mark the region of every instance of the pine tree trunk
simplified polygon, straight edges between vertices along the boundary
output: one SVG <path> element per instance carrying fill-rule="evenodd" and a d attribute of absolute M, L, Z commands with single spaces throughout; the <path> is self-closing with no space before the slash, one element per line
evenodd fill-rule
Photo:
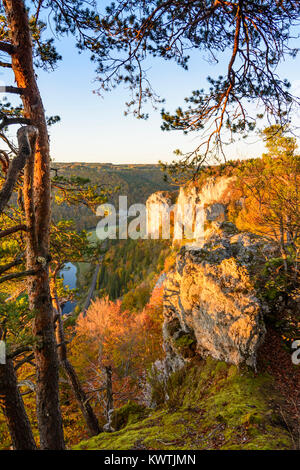
<path fill-rule="evenodd" d="M 17 380 L 12 360 L 8 360 L 6 364 L 0 365 L 0 403 L 7 421 L 8 426 L 12 441 L 13 446 L 15 450 L 35 450 L 36 446 L 29 421 L 27 416 L 22 398 L 17 385 Z"/>
<path fill-rule="evenodd" d="M 56 313 L 56 338 L 58 346 L 58 354 L 60 363 L 67 375 L 67 378 L 84 417 L 90 435 L 93 436 L 97 435 L 102 431 L 100 427 L 96 416 L 89 402 L 86 394 L 82 387 L 74 368 L 68 359 L 67 354 L 67 349 L 65 341 L 64 327 L 63 325 L 61 308 L 57 296 L 55 285 L 55 278 L 51 283 L 51 295 Z"/>
<path fill-rule="evenodd" d="M 50 203 L 50 164 L 49 145 L 46 121 L 42 102 L 37 84 L 32 61 L 32 46 L 27 13 L 23 0 L 3 0 L 11 37 L 12 44 L 16 47 L 16 51 L 12 54 L 12 65 L 18 88 L 25 88 L 26 92 L 22 95 L 25 117 L 31 120 L 32 124 L 38 128 L 39 134 L 37 141 L 35 158 L 31 158 L 26 164 L 24 179 L 24 202 L 26 217 L 26 223 L 29 228 L 26 253 L 27 269 L 40 269 L 38 274 L 28 279 L 28 291 L 30 307 L 35 313 L 33 333 L 38 339 L 38 343 L 35 349 L 35 359 L 37 370 L 37 414 L 41 445 L 41 449 L 64 449 L 64 443 L 62 421 L 59 403 L 58 376 L 58 359 L 55 340 L 53 322 L 53 312 L 49 287 L 49 276 L 48 271 L 49 249 Z"/>

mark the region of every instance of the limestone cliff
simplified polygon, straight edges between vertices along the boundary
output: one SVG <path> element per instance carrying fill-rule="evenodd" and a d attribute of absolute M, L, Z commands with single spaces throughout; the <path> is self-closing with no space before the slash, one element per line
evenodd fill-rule
<path fill-rule="evenodd" d="M 181 187 L 179 193 L 177 201 L 177 206 L 183 210 L 187 206 L 194 208 L 201 205 L 204 209 L 205 215 L 205 221 L 211 222 L 212 221 L 222 221 L 226 220 L 226 210 L 231 198 L 231 186 L 235 179 L 235 177 L 226 177 L 221 176 L 217 177 L 209 177 L 200 188 L 192 183 L 184 187 Z M 195 223 L 196 212 L 195 209 L 192 212 L 193 219 L 190 223 Z"/>
<path fill-rule="evenodd" d="M 197 208 L 203 208 L 204 214 L 204 218 L 203 223 L 215 221 L 222 222 L 226 220 L 227 207 L 231 199 L 231 187 L 236 177 L 210 177 L 200 188 L 192 183 L 184 187 L 180 187 L 179 193 L 176 192 L 160 191 L 153 194 L 149 197 L 146 203 L 147 215 L 147 233 L 150 238 L 159 238 L 159 234 L 164 228 L 167 235 L 169 229 L 165 226 L 170 222 L 170 213 L 173 212 L 173 221 L 177 220 L 177 227 L 171 232 L 176 239 L 181 239 L 184 235 L 183 223 L 187 225 L 187 231 L 194 231 L 193 238 L 196 241 L 202 239 L 202 231 L 198 232 L 194 230 L 197 216 Z"/>
<path fill-rule="evenodd" d="M 239 233 L 234 225 L 227 222 L 227 206 L 231 202 L 235 177 L 209 177 L 200 187 L 192 183 L 180 189 L 176 204 L 179 211 L 189 206 L 192 225 L 196 214 L 196 207 L 200 206 L 204 208 L 203 233 L 201 239 L 195 239 L 181 248 L 174 268 L 169 272 L 165 281 L 164 306 L 164 322 L 163 331 L 166 354 L 165 366 L 167 375 L 181 367 L 196 354 L 204 357 L 209 355 L 217 359 L 236 364 L 244 363 L 256 368 L 256 351 L 264 337 L 265 329 L 263 319 L 263 311 L 267 309 L 267 305 L 262 305 L 255 292 L 252 273 L 254 265 L 263 260 L 265 250 L 271 250 L 260 238 L 250 233 Z M 165 210 L 172 204 L 170 193 L 160 192 L 154 194 L 148 199 L 147 204 L 150 232 L 155 233 L 153 222 L 157 216 L 158 205 Z"/>

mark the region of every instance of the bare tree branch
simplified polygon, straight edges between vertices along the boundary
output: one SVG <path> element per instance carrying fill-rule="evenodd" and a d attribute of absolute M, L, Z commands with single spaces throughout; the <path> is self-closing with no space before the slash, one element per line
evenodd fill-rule
<path fill-rule="evenodd" d="M 17 348 L 13 351 L 7 355 L 8 360 L 9 359 L 13 359 L 22 354 L 26 352 L 32 352 L 33 349 L 31 345 L 30 347 L 29 345 L 27 346 L 21 346 Z"/>
<path fill-rule="evenodd" d="M 0 239 L 7 236 L 15 233 L 19 231 L 27 231 L 27 226 L 24 224 L 20 224 L 5 230 L 0 231 Z"/>
<path fill-rule="evenodd" d="M 11 63 L 7 63 L 2 61 L 0 61 L 0 67 L 7 68 L 12 68 L 12 64 Z"/>
<path fill-rule="evenodd" d="M 1 130 L 10 125 L 21 124 L 27 125 L 31 125 L 32 123 L 33 122 L 29 119 L 20 117 L 13 118 L 9 118 L 5 117 L 2 120 L 1 124 L 0 122 L 0 130 Z"/>
<path fill-rule="evenodd" d="M 22 264 L 22 258 L 24 255 L 24 253 L 18 255 L 15 260 L 3 266 L 0 266 L 0 275 L 12 268 L 21 264 Z"/>
<path fill-rule="evenodd" d="M 31 363 L 34 358 L 34 353 L 30 354 L 30 355 L 25 357 L 21 360 L 17 362 L 14 368 L 16 372 L 20 367 L 26 363 Z M 28 346 L 28 350 L 29 352 L 29 348 Z M 25 352 L 24 350 L 23 353 Z M 14 354 L 13 352 L 12 354 Z M 16 357 L 15 355 L 14 357 Z"/>
<path fill-rule="evenodd" d="M 10 166 L 8 171 L 6 180 L 0 192 L 0 214 L 2 213 L 4 208 L 8 202 L 11 196 L 16 182 L 18 178 L 20 173 L 23 169 L 25 165 L 27 160 L 35 149 L 31 149 L 29 138 L 36 137 L 38 132 L 36 128 L 32 126 L 27 126 L 19 129 L 17 134 L 19 146 L 19 151 L 18 156 L 13 159 Z"/>
<path fill-rule="evenodd" d="M 11 86 L 0 86 L 0 92 L 5 93 L 10 93 L 15 94 L 22 95 L 26 94 L 26 88 L 23 88 Z"/>
<path fill-rule="evenodd" d="M 0 51 L 7 53 L 11 55 L 15 52 L 16 48 L 11 44 L 6 42 L 0 41 Z"/>
<path fill-rule="evenodd" d="M 4 276 L 1 278 L 0 279 L 0 284 L 5 282 L 23 277 L 31 276 L 35 275 L 40 271 L 33 269 L 32 270 L 22 271 L 23 272 L 14 273 Z"/>

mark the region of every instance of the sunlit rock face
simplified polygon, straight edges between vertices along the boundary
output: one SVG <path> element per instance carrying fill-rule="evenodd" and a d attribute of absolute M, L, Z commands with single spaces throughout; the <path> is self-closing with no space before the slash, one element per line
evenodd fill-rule
<path fill-rule="evenodd" d="M 268 249 L 260 238 L 248 233 L 238 233 L 234 225 L 225 222 L 211 227 L 204 244 L 184 247 L 180 250 L 174 269 L 168 273 L 164 286 L 164 324 L 163 331 L 167 360 L 166 359 L 167 374 L 175 370 L 197 353 L 204 357 L 209 355 L 217 359 L 236 364 L 245 363 L 255 368 L 257 350 L 264 337 L 265 331 L 262 312 L 268 308 L 260 303 L 251 280 L 251 270 Z"/>
<path fill-rule="evenodd" d="M 203 208 L 203 225 L 207 222 L 222 222 L 226 220 L 227 207 L 231 197 L 231 186 L 235 178 L 233 177 L 218 177 L 211 177 L 199 188 L 191 183 L 184 187 L 180 188 L 179 192 L 158 191 L 150 196 L 146 202 L 147 216 L 147 233 L 149 238 L 170 238 L 169 233 L 174 241 L 186 238 L 192 239 L 196 241 L 202 239 L 203 232 L 195 230 L 195 225 L 197 221 L 197 209 Z M 194 234 L 190 237 L 186 234 L 190 232 Z"/>
<path fill-rule="evenodd" d="M 170 209 L 175 202 L 177 196 L 177 192 L 159 191 L 149 196 L 146 202 L 147 220 L 147 234 L 149 238 L 157 239 L 163 237 L 161 232 L 164 221 L 170 217 Z M 167 236 L 164 238 L 168 238 Z"/>
<path fill-rule="evenodd" d="M 203 207 L 204 211 L 204 223 L 214 221 L 222 222 L 226 220 L 227 207 L 231 197 L 231 187 L 236 177 L 224 177 L 221 176 L 217 177 L 209 177 L 205 183 L 199 188 L 191 183 L 185 187 L 181 187 L 178 195 L 177 204 L 181 211 L 184 211 L 185 206 L 194 208 L 191 223 L 194 224 L 196 217 L 196 207 Z"/>

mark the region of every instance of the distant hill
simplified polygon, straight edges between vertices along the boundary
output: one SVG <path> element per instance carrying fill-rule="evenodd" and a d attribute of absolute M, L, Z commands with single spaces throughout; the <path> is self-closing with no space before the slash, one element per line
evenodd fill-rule
<path fill-rule="evenodd" d="M 92 183 L 100 183 L 104 185 L 119 186 L 120 189 L 109 202 L 116 203 L 119 195 L 127 195 L 128 199 L 128 206 L 135 203 L 145 203 L 150 194 L 162 190 L 173 190 L 177 187 L 164 180 L 164 175 L 159 165 L 143 164 L 132 164 L 116 165 L 109 163 L 71 163 L 52 163 L 52 168 L 57 169 L 60 176 L 76 176 L 90 179 Z M 89 209 L 84 206 L 72 208 L 64 204 L 60 206 L 53 205 L 53 216 L 55 221 L 62 219 L 74 219 L 78 229 L 88 228 L 92 228 L 96 226 L 98 220 Z"/>

